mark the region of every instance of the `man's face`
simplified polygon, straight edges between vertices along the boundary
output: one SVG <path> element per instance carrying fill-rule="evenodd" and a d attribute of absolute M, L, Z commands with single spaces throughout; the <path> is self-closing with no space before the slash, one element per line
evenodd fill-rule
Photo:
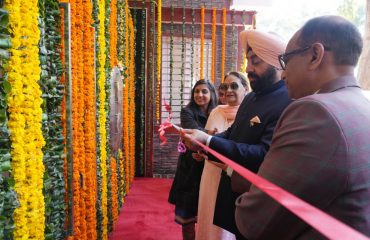
<path fill-rule="evenodd" d="M 258 57 L 253 51 L 254 50 L 250 50 L 247 54 L 247 58 L 248 62 L 246 70 L 248 74 L 248 79 L 249 77 L 251 87 L 254 92 L 259 92 L 267 88 L 272 85 L 276 82 L 276 75 L 277 77 L 276 69 L 272 66 L 268 64 Z"/>
<path fill-rule="evenodd" d="M 307 69 L 307 65 L 309 62 L 310 57 L 309 50 L 308 50 L 298 54 L 290 55 L 288 54 L 285 70 L 282 75 L 283 78 L 286 82 L 288 89 L 289 95 L 292 99 L 296 99 L 312 94 L 312 87 L 309 86 L 309 81 L 310 75 Z M 292 38 L 289 42 L 286 49 L 285 53 L 289 53 L 298 49 L 302 49 L 302 46 L 298 45 L 299 36 L 301 35 L 299 30 Z"/>
<path fill-rule="evenodd" d="M 226 97 L 226 90 L 220 89 L 218 89 L 218 93 L 219 101 L 220 104 L 225 105 L 227 104 Z"/>

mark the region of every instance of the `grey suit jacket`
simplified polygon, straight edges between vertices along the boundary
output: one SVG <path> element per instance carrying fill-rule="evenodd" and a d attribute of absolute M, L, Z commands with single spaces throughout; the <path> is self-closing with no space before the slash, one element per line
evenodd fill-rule
<path fill-rule="evenodd" d="M 285 110 L 277 124 L 270 149 L 266 156 L 258 174 L 363 233 L 370 237 L 370 102 L 365 98 L 353 77 L 346 76 L 337 79 L 322 88 L 319 93 L 296 100 Z M 239 197 L 236 202 L 236 220 L 238 228 L 242 234 L 250 240 L 255 239 L 323 239 L 323 236 L 258 189 L 252 184 L 250 191 Z"/>

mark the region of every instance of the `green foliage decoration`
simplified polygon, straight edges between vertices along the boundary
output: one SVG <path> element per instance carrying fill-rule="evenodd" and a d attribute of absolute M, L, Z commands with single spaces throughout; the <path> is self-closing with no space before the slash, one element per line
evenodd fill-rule
<path fill-rule="evenodd" d="M 96 147 L 97 151 L 96 155 L 97 167 L 97 194 L 96 209 L 97 231 L 97 239 L 103 239 L 103 221 L 102 198 L 102 174 L 100 160 L 101 162 L 100 155 L 100 136 L 99 127 L 100 129 L 99 121 L 97 121 L 96 138 L 96 143 L 97 143 Z M 100 75 L 99 69 L 100 67 L 100 63 L 98 59 L 100 52 L 100 47 L 99 43 L 98 38 L 100 32 L 99 21 L 99 4 L 98 0 L 93 0 L 93 16 L 95 32 L 95 79 L 99 79 Z M 99 119 L 99 113 L 98 109 L 100 108 L 100 100 L 98 96 L 96 99 L 96 118 Z M 99 84 L 96 81 L 96 93 L 100 92 Z"/>
<path fill-rule="evenodd" d="M 171 20 L 170 27 L 170 53 L 169 51 L 170 59 L 170 72 L 169 89 L 170 93 L 169 94 L 169 105 L 172 106 L 172 100 L 173 76 L 173 40 L 174 22 L 173 23 L 174 15 L 174 10 L 173 5 L 171 5 L 170 10 L 170 22 Z"/>
<path fill-rule="evenodd" d="M 64 195 L 65 197 L 64 160 L 65 155 L 64 150 L 65 147 L 63 135 L 61 105 L 65 89 L 63 84 L 60 83 L 60 79 L 63 73 L 63 68 L 60 56 L 60 46 L 61 42 L 60 29 L 61 20 L 58 1 L 56 0 L 39 0 L 39 26 L 41 33 L 39 46 L 41 70 L 40 85 L 42 91 L 43 105 L 42 103 L 43 115 L 42 127 L 44 139 L 46 143 L 43 149 L 44 156 L 43 160 L 45 168 L 44 177 L 44 185 L 43 190 L 45 202 L 45 239 L 62 239 L 66 236 L 64 228 L 66 217 Z"/>
<path fill-rule="evenodd" d="M 126 40 L 125 42 L 126 34 L 126 19 L 125 10 L 126 2 L 124 1 L 118 1 L 117 11 L 118 15 L 117 21 L 118 33 L 117 45 L 118 51 L 117 55 L 119 63 L 121 64 L 120 69 L 121 74 L 123 79 L 127 77 L 125 71 L 128 68 L 125 66 L 126 60 L 126 55 L 125 50 Z M 124 197 L 126 193 L 125 190 L 125 175 L 119 174 L 117 174 L 118 178 L 118 183 L 119 183 L 118 187 L 119 193 L 119 206 L 122 206 Z M 124 174 L 125 169 L 121 161 L 117 161 L 117 166 L 121 169 Z M 123 145 L 123 137 L 122 139 L 122 147 Z M 120 173 L 120 171 L 117 172 Z M 124 157 L 123 155 L 122 158 Z"/>

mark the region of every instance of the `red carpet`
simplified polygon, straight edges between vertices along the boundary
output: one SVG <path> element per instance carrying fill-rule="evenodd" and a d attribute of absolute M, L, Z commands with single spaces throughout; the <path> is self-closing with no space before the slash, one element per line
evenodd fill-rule
<path fill-rule="evenodd" d="M 181 239 L 181 226 L 174 222 L 174 206 L 168 203 L 167 200 L 169 191 L 172 181 L 171 179 L 147 178 L 136 178 L 133 183 L 131 190 L 122 207 L 121 212 L 113 232 L 110 235 L 109 239 L 114 240 L 177 240 Z"/>

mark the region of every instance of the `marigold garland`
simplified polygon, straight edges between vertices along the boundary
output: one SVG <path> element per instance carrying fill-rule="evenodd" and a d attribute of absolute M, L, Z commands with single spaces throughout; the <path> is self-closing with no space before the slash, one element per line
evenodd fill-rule
<path fill-rule="evenodd" d="M 194 42 L 194 34 L 195 16 L 195 10 L 193 7 L 192 12 L 192 17 L 191 34 L 191 64 L 190 69 L 191 67 L 191 81 L 190 86 L 191 90 L 193 88 L 194 74 Z"/>
<path fill-rule="evenodd" d="M 256 20 L 256 15 L 254 12 L 252 20 L 252 29 L 256 29 L 256 23 L 257 25 Z"/>
<path fill-rule="evenodd" d="M 129 86 L 129 78 L 130 54 L 129 37 L 131 33 L 129 26 L 129 22 L 130 16 L 128 8 L 128 4 L 125 0 L 125 20 L 126 18 L 125 25 L 126 32 L 125 41 L 125 53 L 124 57 L 125 63 L 124 76 L 123 99 L 123 133 L 124 137 L 123 142 L 124 159 L 125 163 L 124 165 L 125 175 L 125 194 L 127 194 L 129 190 L 130 184 L 130 173 L 129 169 L 130 164 L 129 139 Z"/>
<path fill-rule="evenodd" d="M 86 212 L 86 208 L 85 203 L 86 193 L 84 185 L 86 179 L 85 166 L 85 162 L 86 158 L 85 154 L 84 115 L 85 109 L 84 84 L 84 64 L 81 60 L 84 56 L 83 42 L 84 38 L 83 32 L 84 28 L 84 8 L 85 6 L 82 0 L 71 1 L 71 31 L 72 67 L 72 125 L 73 129 L 72 132 L 73 140 L 72 144 L 73 148 L 73 239 L 87 239 Z"/>
<path fill-rule="evenodd" d="M 161 51 L 162 45 L 161 41 L 162 35 L 162 0 L 158 0 L 157 5 L 157 13 L 158 11 L 157 18 L 157 66 L 156 71 L 157 75 L 156 82 L 156 119 L 158 123 L 160 120 L 161 102 L 160 98 L 161 86 Z"/>
<path fill-rule="evenodd" d="M 72 103 L 72 132 L 73 140 L 72 144 L 73 148 L 73 212 L 73 236 L 77 239 L 81 238 L 80 225 L 80 199 L 80 190 L 79 183 L 80 179 L 79 166 L 79 157 L 81 150 L 79 143 L 81 140 L 79 139 L 78 122 L 79 118 L 78 117 L 79 113 L 78 104 L 80 100 L 78 96 L 79 92 L 79 83 L 78 78 L 82 78 L 82 72 L 79 67 L 78 62 L 80 61 L 79 56 L 83 55 L 78 43 L 82 41 L 81 31 L 76 27 L 80 25 L 79 20 L 77 13 L 82 12 L 80 8 L 80 2 L 75 1 L 71 1 L 71 41 L 72 61 L 71 63 L 73 67 L 72 76 Z"/>
<path fill-rule="evenodd" d="M 225 70 L 225 56 L 226 38 L 226 16 L 227 18 L 226 12 L 226 8 L 223 8 L 222 15 L 222 34 L 221 59 L 221 82 L 224 82 Z"/>
<path fill-rule="evenodd" d="M 113 157 L 111 157 L 111 180 L 110 178 L 112 189 L 111 188 L 112 196 L 112 205 L 111 207 L 112 211 L 112 215 L 113 223 L 115 223 L 117 221 L 118 217 L 118 209 L 119 211 L 118 202 L 118 190 L 117 171 L 117 162 L 115 158 Z"/>
<path fill-rule="evenodd" d="M 118 35 L 117 31 L 118 27 L 117 22 L 117 0 L 111 0 L 110 5 L 110 11 L 111 9 L 110 18 L 110 23 L 109 27 L 110 37 L 110 67 L 112 68 L 118 64 L 117 51 L 117 39 Z"/>
<path fill-rule="evenodd" d="M 242 72 L 246 73 L 247 60 L 246 58 L 245 49 L 243 49 L 242 52 L 242 57 L 240 69 L 239 71 Z M 241 20 L 243 25 L 246 25 L 246 21 L 247 15 L 245 10 L 243 10 L 242 16 L 242 20 Z M 253 21 L 252 19 L 252 29 L 254 29 L 253 24 L 254 19 Z"/>
<path fill-rule="evenodd" d="M 0 238 L 5 239 L 13 239 L 14 222 L 13 215 L 14 211 L 19 205 L 16 192 L 14 190 L 14 180 L 11 165 L 11 154 L 10 156 L 11 148 L 10 135 L 8 127 L 8 118 L 6 113 L 7 107 L 7 97 L 11 89 L 7 73 L 9 69 L 9 64 L 8 66 L 9 59 L 7 55 L 9 56 L 9 52 L 7 49 L 11 48 L 11 42 L 9 41 L 8 44 L 3 44 L 0 48 L 2 52 L 0 56 L 0 111 L 3 115 L 0 120 L 0 138 L 1 142 L 0 161 L 1 168 L 0 175 L 1 182 L 0 183 L 1 200 L 0 215 L 0 226 Z M 10 35 L 7 29 L 9 22 L 6 20 L 1 23 L 3 28 L 0 28 L 0 40 L 8 40 L 10 39 Z M 10 15 L 3 7 L 3 3 L 0 3 L 0 17 L 4 20 Z"/>
<path fill-rule="evenodd" d="M 100 26 L 101 22 L 99 16 L 100 12 L 99 7 L 99 0 L 93 0 L 93 9 L 92 13 L 94 21 L 95 31 L 95 39 L 94 37 L 95 45 L 95 63 L 96 95 L 97 95 L 96 99 L 97 109 L 96 113 L 97 121 L 96 137 L 97 141 L 96 145 L 97 153 L 96 163 L 97 165 L 97 198 L 96 207 L 97 225 L 96 230 L 97 228 L 97 239 L 103 239 L 103 222 L 104 218 L 102 202 L 102 178 L 103 180 L 102 174 L 101 153 L 100 153 L 102 141 L 99 140 L 101 139 L 100 132 L 100 105 L 105 103 L 100 103 L 101 100 L 100 95 L 100 83 L 99 81 L 101 73 L 101 68 L 100 70 L 101 63 L 99 58 L 101 51 L 99 39 L 100 35 Z"/>
<path fill-rule="evenodd" d="M 83 68 L 84 77 L 82 86 L 83 88 L 84 104 L 85 108 L 84 115 L 85 122 L 84 123 L 84 134 L 85 156 L 85 164 L 84 169 L 85 176 L 84 180 L 85 202 L 86 215 L 85 215 L 87 227 L 85 228 L 87 239 L 97 239 L 96 199 L 97 191 L 96 174 L 97 170 L 96 157 L 96 125 L 97 125 L 95 113 L 96 113 L 96 101 L 94 67 L 94 32 L 92 15 L 91 15 L 93 7 L 91 1 L 84 1 L 84 15 L 83 36 L 84 40 L 83 45 L 84 52 L 83 57 L 84 61 Z"/>
<path fill-rule="evenodd" d="M 100 102 L 99 109 L 99 115 L 98 120 L 99 124 L 100 148 L 100 159 L 101 179 L 102 177 L 101 185 L 102 213 L 103 215 L 102 226 L 103 231 L 102 235 L 102 239 L 107 239 L 108 237 L 107 224 L 108 226 L 107 203 L 107 152 L 106 148 L 107 144 L 107 133 L 105 128 L 107 120 L 107 116 L 105 108 L 106 95 L 105 86 L 105 68 L 104 66 L 106 59 L 105 28 L 104 22 L 105 18 L 105 0 L 98 0 L 99 13 L 98 17 L 99 21 L 99 30 L 98 41 L 100 49 L 99 55 L 97 57 L 100 64 L 98 71 L 99 72 L 98 85 L 99 90 L 98 94 L 99 102 Z"/>
<path fill-rule="evenodd" d="M 8 80 L 12 87 L 8 97 L 8 105 L 9 119 L 8 126 L 10 130 L 12 164 L 13 173 L 15 182 L 14 188 L 17 193 L 20 206 L 14 211 L 14 220 L 16 228 L 13 233 L 15 239 L 25 239 L 29 238 L 44 239 L 44 213 L 44 198 L 42 193 L 44 168 L 42 160 L 43 158 L 42 148 L 45 143 L 42 134 L 41 128 L 42 116 L 41 103 L 42 103 L 40 86 L 38 84 L 41 71 L 40 66 L 38 45 L 40 37 L 40 32 L 38 28 L 38 19 L 39 13 L 37 0 L 22 1 L 12 0 L 6 0 L 4 6 L 9 12 L 9 21 L 10 31 L 12 35 L 12 48 L 10 49 L 11 57 L 9 61 L 9 65 Z"/>
<path fill-rule="evenodd" d="M 243 53 L 242 56 L 242 63 L 240 68 L 240 72 L 246 73 L 247 61 L 246 55 Z"/>
<path fill-rule="evenodd" d="M 235 46 L 236 42 L 235 25 L 235 10 L 233 9 L 231 13 L 232 29 L 232 33 L 231 40 L 232 38 L 231 49 L 231 57 L 232 61 L 231 63 L 231 67 L 230 71 L 235 71 Z"/>
<path fill-rule="evenodd" d="M 204 63 L 204 25 L 205 9 L 203 5 L 201 8 L 201 31 L 200 36 L 201 40 L 200 45 L 200 79 L 203 79 L 204 75 L 204 71 L 203 67 Z"/>
<path fill-rule="evenodd" d="M 125 200 L 124 196 L 124 192 L 125 194 L 123 187 L 124 189 L 125 173 L 125 167 L 124 169 L 125 163 L 121 149 L 119 149 L 118 152 L 119 161 L 120 169 L 120 173 L 119 171 L 120 176 L 119 180 L 121 181 L 119 184 L 119 191 L 122 193 L 120 193 L 122 196 L 122 203 L 120 204 L 123 204 Z"/>
<path fill-rule="evenodd" d="M 127 64 L 126 60 L 127 56 L 127 14 L 127 8 L 126 1 L 120 1 L 118 7 L 119 5 L 119 19 L 118 17 L 119 23 L 119 30 L 118 35 L 119 45 L 118 58 L 120 62 L 119 64 L 121 69 L 122 81 L 125 82 L 127 75 Z M 120 158 L 120 168 L 121 172 L 120 181 L 120 188 L 121 204 L 124 203 L 124 197 L 126 193 L 126 160 L 123 156 L 121 148 L 118 153 Z M 123 85 L 122 94 L 122 119 L 123 131 L 122 138 L 123 136 L 122 142 L 123 148 L 126 149 L 126 140 L 127 142 L 126 136 L 127 116 L 125 111 L 126 103 L 126 92 L 125 85 Z"/>
<path fill-rule="evenodd" d="M 216 19 L 217 15 L 216 8 L 213 8 L 212 17 L 212 56 L 211 73 L 211 79 L 214 84 L 216 80 L 215 75 L 215 71 L 216 53 Z"/>

